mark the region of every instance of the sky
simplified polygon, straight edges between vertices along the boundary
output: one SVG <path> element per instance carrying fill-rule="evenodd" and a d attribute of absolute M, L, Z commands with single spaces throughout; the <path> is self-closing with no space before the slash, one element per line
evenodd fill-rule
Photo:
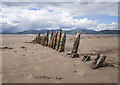
<path fill-rule="evenodd" d="M 47 29 L 49 30 L 54 29 L 58 29 L 62 28 L 64 30 L 83 29 L 87 29 L 99 31 L 102 30 L 117 30 L 118 28 L 118 2 L 2 2 L 0 10 L 0 15 L 3 15 L 1 16 L 0 17 L 0 24 L 2 28 L 0 31 L 7 32 L 19 32 L 29 30 L 36 30 Z"/>

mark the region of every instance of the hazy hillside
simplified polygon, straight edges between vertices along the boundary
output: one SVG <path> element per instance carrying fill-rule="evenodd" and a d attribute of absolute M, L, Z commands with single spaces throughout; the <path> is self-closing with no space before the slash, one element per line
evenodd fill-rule
<path fill-rule="evenodd" d="M 120 33 L 120 31 L 116 30 L 107 30 L 97 31 L 85 29 L 74 29 L 76 30 L 65 31 L 67 35 L 68 34 L 76 34 L 78 30 L 80 30 L 82 34 L 118 34 L 119 31 Z M 13 33 L 8 33 L 10 32 L 6 33 L 8 32 L 4 32 L 1 34 L 38 34 L 39 31 L 41 34 L 45 34 L 47 30 L 45 29 L 43 30 L 29 30 L 21 32 Z M 51 31 L 55 32 L 58 30 L 49 30 L 49 33 L 53 32 Z M 63 29 L 62 32 L 64 31 Z"/>

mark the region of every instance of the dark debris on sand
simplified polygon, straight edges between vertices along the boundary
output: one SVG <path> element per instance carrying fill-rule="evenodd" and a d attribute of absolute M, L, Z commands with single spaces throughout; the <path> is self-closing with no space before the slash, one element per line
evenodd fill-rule
<path fill-rule="evenodd" d="M 10 47 L 4 46 L 6 47 L 0 47 L 0 49 L 12 49 L 14 48 Z"/>
<path fill-rule="evenodd" d="M 25 48 L 25 46 L 21 46 L 21 48 Z"/>

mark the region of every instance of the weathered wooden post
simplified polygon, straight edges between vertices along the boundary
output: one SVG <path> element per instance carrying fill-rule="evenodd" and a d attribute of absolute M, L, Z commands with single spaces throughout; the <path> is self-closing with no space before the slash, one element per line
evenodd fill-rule
<path fill-rule="evenodd" d="M 51 40 L 50 47 L 51 48 L 53 48 L 53 43 L 55 35 L 55 33 L 54 33 Z"/>
<path fill-rule="evenodd" d="M 72 58 L 79 57 L 79 55 L 77 53 L 79 45 L 80 37 L 80 31 L 78 31 L 74 39 L 73 46 L 73 48 L 71 52 L 71 56 Z"/>
<path fill-rule="evenodd" d="M 41 36 L 41 45 L 45 46 L 45 44 L 46 36 L 42 35 L 44 36 Z"/>
<path fill-rule="evenodd" d="M 53 33 L 53 32 L 54 31 L 52 31 L 49 42 L 49 46 L 48 44 L 49 48 L 52 41 Z"/>
<path fill-rule="evenodd" d="M 43 39 L 43 46 L 45 46 L 45 44 L 46 36 L 44 34 Z"/>
<path fill-rule="evenodd" d="M 62 35 L 61 42 L 60 43 L 59 52 L 63 52 L 65 48 L 66 38 L 66 34 L 65 31 Z"/>
<path fill-rule="evenodd" d="M 48 46 L 49 36 L 49 31 L 46 31 L 46 33 L 45 44 L 46 48 Z"/>
<path fill-rule="evenodd" d="M 36 41 L 35 39 L 36 43 L 40 44 L 40 39 L 41 41 L 40 35 L 40 31 L 36 37 Z"/>
<path fill-rule="evenodd" d="M 80 37 L 80 31 L 78 31 L 74 39 L 72 52 L 70 53 L 74 54 L 72 53 L 77 53 L 79 45 Z"/>
<path fill-rule="evenodd" d="M 87 62 L 85 61 L 89 61 L 91 57 L 89 56 L 91 55 L 85 55 L 82 57 L 82 61 Z"/>
<path fill-rule="evenodd" d="M 57 40 L 56 47 L 57 52 L 58 51 L 60 43 L 61 35 L 61 29 L 59 29 L 58 32 Z"/>
<path fill-rule="evenodd" d="M 43 36 L 41 36 L 41 42 L 40 42 L 42 46 L 43 44 Z"/>
<path fill-rule="evenodd" d="M 55 32 L 55 36 L 53 40 L 53 49 L 57 48 L 56 47 L 57 37 L 58 32 Z"/>
<path fill-rule="evenodd" d="M 92 65 L 91 68 L 94 69 L 98 68 L 105 65 L 105 63 L 106 55 L 105 57 L 102 53 L 101 55 L 97 55 L 97 56 L 93 62 L 92 61 Z"/>

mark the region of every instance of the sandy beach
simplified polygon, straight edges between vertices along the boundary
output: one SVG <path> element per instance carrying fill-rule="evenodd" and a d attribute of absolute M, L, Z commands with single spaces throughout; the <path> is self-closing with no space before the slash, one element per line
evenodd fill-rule
<path fill-rule="evenodd" d="M 73 43 L 73 39 L 75 35 L 67 35 L 66 39 L 65 50 L 64 52 L 59 52 L 48 47 L 44 47 L 39 44 L 28 43 L 31 42 L 35 37 L 36 36 L 31 36 L 25 35 L 21 36 L 17 35 L 16 36 L 12 35 L 11 36 L 7 35 L 3 35 L 2 38 L 2 46 L 4 47 L 8 47 L 5 49 L 0 49 L 1 50 L 2 50 L 2 82 L 5 83 L 118 83 L 118 36 L 116 35 L 81 35 L 80 44 L 79 43 L 78 53 L 80 56 L 80 58 L 72 58 L 66 55 L 68 53 L 72 50 Z M 102 67 L 94 70 L 90 67 L 92 62 L 95 58 L 97 54 L 101 54 L 101 53 L 107 56 L 106 61 L 108 64 L 108 66 Z M 88 54 L 91 56 L 91 60 L 84 63 L 81 59 L 81 57 L 86 54 Z"/>

